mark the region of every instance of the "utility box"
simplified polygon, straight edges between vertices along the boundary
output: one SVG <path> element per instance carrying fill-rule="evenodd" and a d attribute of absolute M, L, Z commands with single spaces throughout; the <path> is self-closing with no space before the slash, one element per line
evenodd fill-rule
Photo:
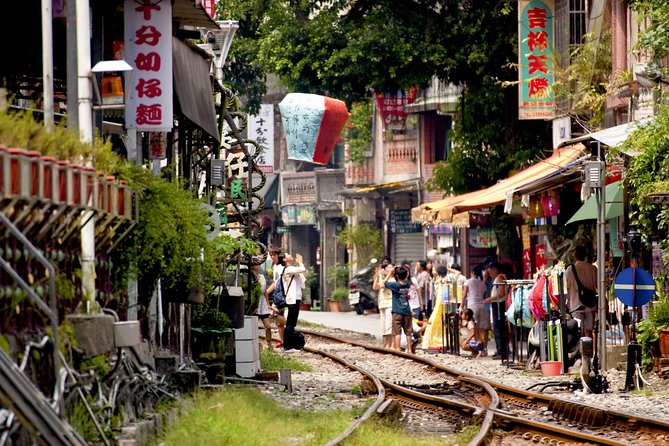
<path fill-rule="evenodd" d="M 260 372 L 260 367 L 258 329 L 257 317 L 253 316 L 245 316 L 243 328 L 235 329 L 235 348 L 236 374 L 243 378 L 250 378 L 255 376 Z"/>

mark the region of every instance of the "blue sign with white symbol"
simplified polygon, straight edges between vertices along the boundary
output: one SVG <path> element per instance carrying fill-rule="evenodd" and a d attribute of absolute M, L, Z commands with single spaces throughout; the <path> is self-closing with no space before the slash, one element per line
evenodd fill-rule
<path fill-rule="evenodd" d="M 647 304 L 653 297 L 655 290 L 655 284 L 653 278 L 649 272 L 640 268 L 627 268 L 620 273 L 616 278 L 614 286 L 614 292 L 618 299 L 624 304 L 628 306 L 641 306 Z"/>

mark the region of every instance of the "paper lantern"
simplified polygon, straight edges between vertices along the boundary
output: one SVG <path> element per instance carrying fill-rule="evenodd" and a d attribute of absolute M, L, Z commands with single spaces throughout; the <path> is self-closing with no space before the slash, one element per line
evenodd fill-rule
<path fill-rule="evenodd" d="M 289 160 L 290 159 L 325 165 L 328 161 L 333 151 L 338 138 L 349 116 L 345 103 L 339 100 L 320 95 L 299 93 L 289 93 L 279 105 L 286 136 Z"/>

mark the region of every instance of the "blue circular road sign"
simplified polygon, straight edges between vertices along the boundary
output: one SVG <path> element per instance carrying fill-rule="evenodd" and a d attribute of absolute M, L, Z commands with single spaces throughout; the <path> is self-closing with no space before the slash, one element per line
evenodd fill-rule
<path fill-rule="evenodd" d="M 652 298 L 655 291 L 655 286 L 653 278 L 649 272 L 640 268 L 627 268 L 620 273 L 616 278 L 614 286 L 614 291 L 618 299 L 624 304 L 630 306 L 641 306 L 647 304 Z"/>

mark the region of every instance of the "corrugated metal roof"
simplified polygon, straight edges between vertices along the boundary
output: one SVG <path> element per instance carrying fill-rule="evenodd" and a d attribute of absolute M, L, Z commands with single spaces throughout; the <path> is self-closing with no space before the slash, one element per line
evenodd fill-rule
<path fill-rule="evenodd" d="M 214 29 L 219 28 L 218 24 L 212 19 L 203 7 L 199 0 L 173 0 L 173 19 L 181 25 L 201 28 Z"/>

